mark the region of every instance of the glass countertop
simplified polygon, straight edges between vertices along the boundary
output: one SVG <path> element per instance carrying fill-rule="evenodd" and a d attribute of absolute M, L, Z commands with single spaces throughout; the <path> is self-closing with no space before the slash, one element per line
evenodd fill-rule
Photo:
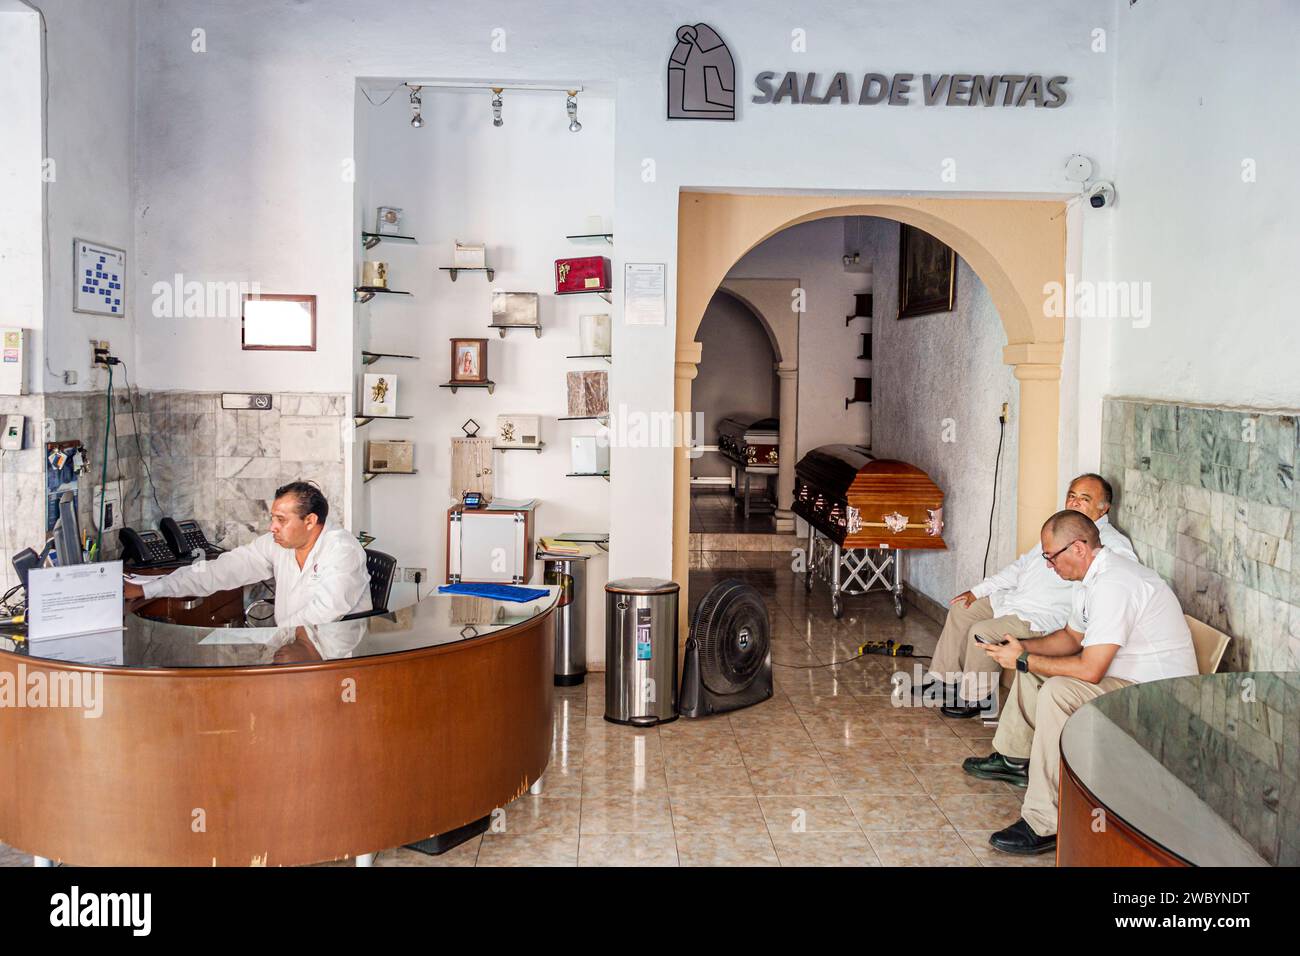
<path fill-rule="evenodd" d="M 1300 865 L 1300 672 L 1247 672 L 1172 679 L 1133 685 L 1104 695 L 1081 708 L 1066 722 L 1061 743 L 1063 757 L 1079 780 L 1107 810 L 1168 851 L 1195 865 L 1227 866 Z"/>
<path fill-rule="evenodd" d="M 69 637 L 28 640 L 11 649 L 12 640 L 0 640 L 0 650 L 35 660 L 76 663 L 93 666 L 155 669 L 174 668 L 249 667 L 372 657 L 439 646 L 491 635 L 546 613 L 558 602 L 559 587 L 538 585 L 547 596 L 521 603 L 459 595 L 433 594 L 408 607 L 363 619 L 313 626 L 248 628 L 178 625 L 127 613 L 123 629 Z"/>

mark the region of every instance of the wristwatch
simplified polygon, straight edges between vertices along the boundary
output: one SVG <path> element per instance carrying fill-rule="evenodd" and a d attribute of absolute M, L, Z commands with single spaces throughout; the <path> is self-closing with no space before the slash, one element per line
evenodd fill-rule
<path fill-rule="evenodd" d="M 1017 671 L 1028 673 L 1028 662 L 1030 654 L 1029 650 L 1023 650 L 1017 659 L 1016 664 Z"/>

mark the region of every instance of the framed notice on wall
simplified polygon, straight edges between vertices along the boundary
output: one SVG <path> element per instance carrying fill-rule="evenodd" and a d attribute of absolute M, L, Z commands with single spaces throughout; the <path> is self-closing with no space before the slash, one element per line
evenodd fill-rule
<path fill-rule="evenodd" d="M 80 239 L 74 239 L 73 274 L 73 311 L 77 312 L 121 317 L 125 315 L 126 301 L 125 279 L 126 275 L 124 250 Z"/>
<path fill-rule="evenodd" d="M 665 325 L 666 277 L 666 268 L 664 263 L 626 263 L 625 267 L 624 290 L 624 320 L 626 325 Z"/>

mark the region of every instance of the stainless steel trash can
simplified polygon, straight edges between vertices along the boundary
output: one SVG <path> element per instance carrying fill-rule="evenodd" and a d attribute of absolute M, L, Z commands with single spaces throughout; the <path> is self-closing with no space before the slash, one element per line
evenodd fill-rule
<path fill-rule="evenodd" d="M 558 556 L 547 554 L 543 556 L 543 583 L 560 587 L 560 596 L 556 612 L 554 668 L 554 686 L 573 686 L 583 683 L 587 669 L 585 656 L 587 635 L 585 615 L 586 607 L 585 587 L 587 556 Z"/>
<path fill-rule="evenodd" d="M 630 578 L 606 583 L 606 721 L 646 726 L 677 719 L 678 606 L 680 586 L 675 582 L 651 578 Z"/>

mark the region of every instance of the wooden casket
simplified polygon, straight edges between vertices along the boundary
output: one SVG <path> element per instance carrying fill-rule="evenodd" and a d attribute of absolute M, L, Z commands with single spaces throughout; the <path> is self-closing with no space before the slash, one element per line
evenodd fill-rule
<path fill-rule="evenodd" d="M 944 549 L 942 509 L 944 494 L 922 469 L 901 461 L 875 458 L 862 446 L 840 444 L 822 446 L 809 452 L 796 464 L 793 511 L 826 537 L 844 549 Z"/>
<path fill-rule="evenodd" d="M 727 457 L 739 464 L 750 466 L 774 466 L 778 465 L 779 424 L 776 418 L 764 418 L 748 424 L 734 418 L 724 418 L 718 425 L 718 449 Z"/>

